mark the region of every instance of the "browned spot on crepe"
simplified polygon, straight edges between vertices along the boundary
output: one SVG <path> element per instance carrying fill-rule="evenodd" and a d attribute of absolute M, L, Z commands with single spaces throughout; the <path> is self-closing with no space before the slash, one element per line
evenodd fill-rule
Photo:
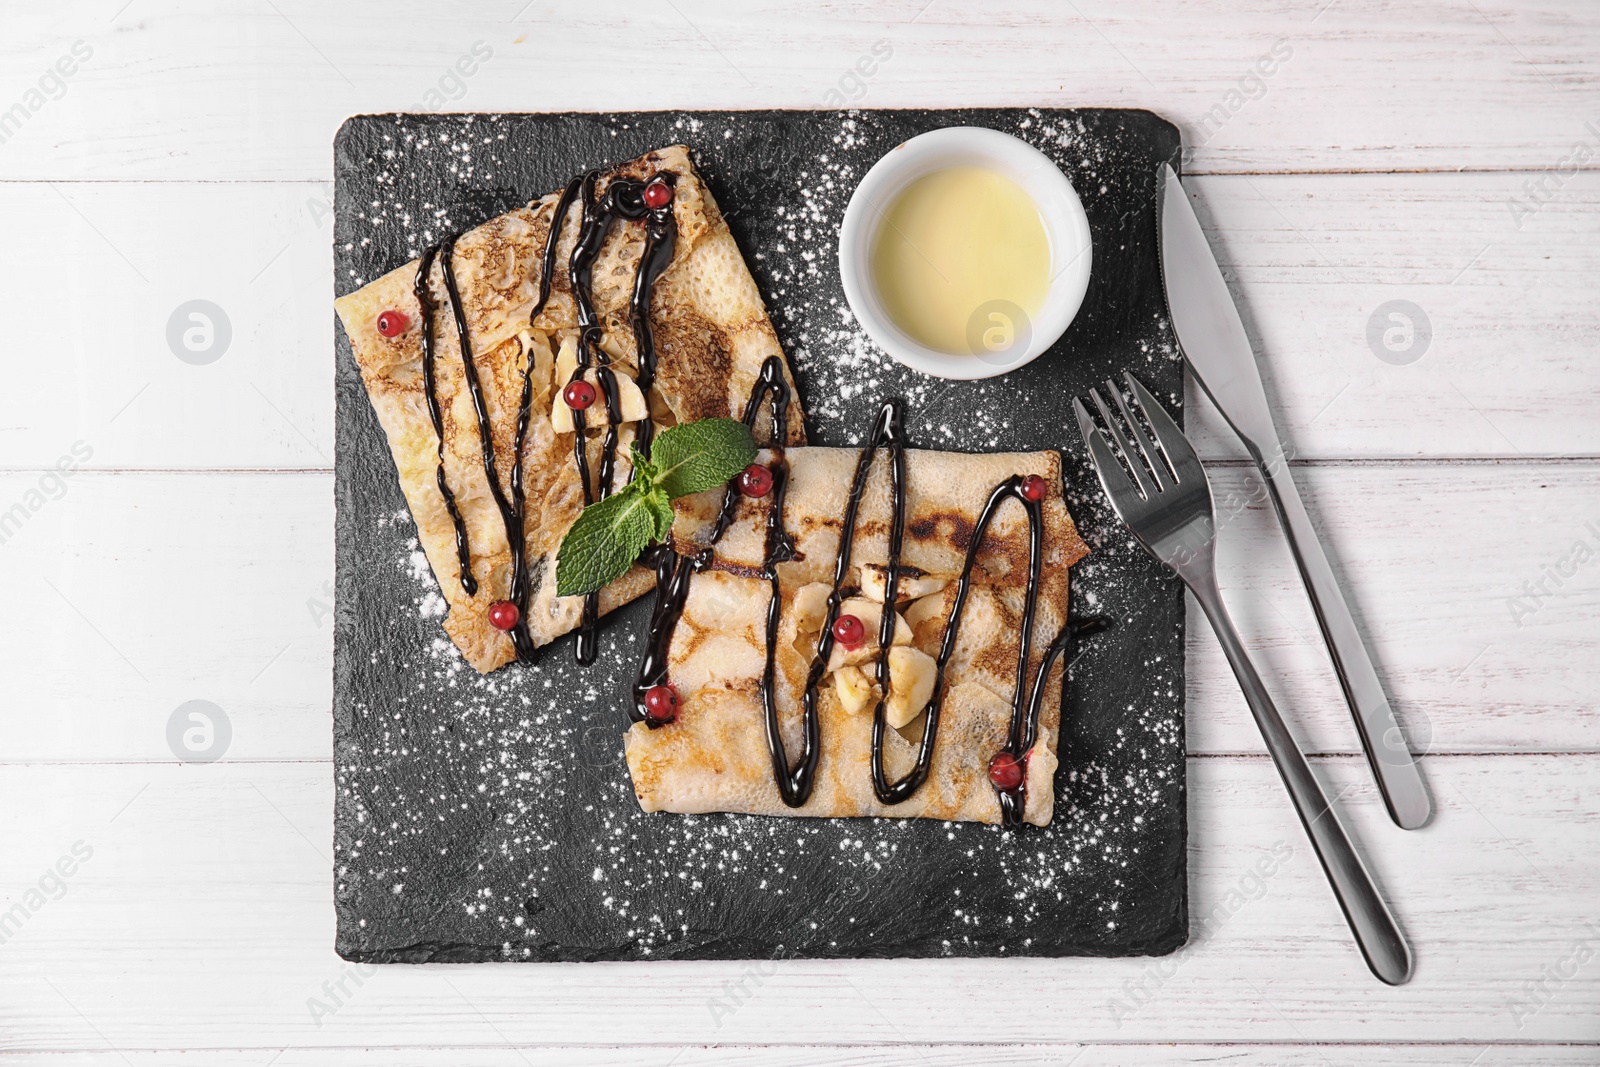
<path fill-rule="evenodd" d="M 664 391 L 677 397 L 673 406 L 680 423 L 710 417 L 723 417 L 729 414 L 726 386 L 733 363 L 732 350 L 724 331 L 696 313 L 678 310 L 664 309 L 652 315 L 657 347 L 662 359 L 657 374 Z"/>
<path fill-rule="evenodd" d="M 942 541 L 958 551 L 965 552 L 970 543 L 973 530 L 972 522 L 964 515 L 947 512 L 934 511 L 907 523 L 907 533 L 913 538 L 923 541 Z"/>

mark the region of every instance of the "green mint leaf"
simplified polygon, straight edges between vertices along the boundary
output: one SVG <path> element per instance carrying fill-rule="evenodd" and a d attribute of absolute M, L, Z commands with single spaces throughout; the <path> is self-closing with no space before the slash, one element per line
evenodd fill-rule
<path fill-rule="evenodd" d="M 659 473 L 657 484 L 672 498 L 698 493 L 725 483 L 756 460 L 757 449 L 750 431 L 742 422 L 729 418 L 711 418 L 682 424 L 665 431 L 654 441 L 652 460 Z"/>
<path fill-rule="evenodd" d="M 674 519 L 674 513 L 670 499 L 663 490 L 656 488 L 645 494 L 645 499 L 651 510 L 654 521 L 654 534 L 652 540 L 656 542 L 664 541 L 671 529 Z"/>
<path fill-rule="evenodd" d="M 632 445 L 633 480 L 615 495 L 586 507 L 563 539 L 557 557 L 557 596 L 574 596 L 595 591 L 624 574 L 648 544 L 666 540 L 674 520 L 671 498 L 697 493 L 725 483 L 756 460 L 756 445 L 747 427 L 736 419 L 714 418 L 683 424 L 663 432 L 656 440 L 649 458 Z"/>
<path fill-rule="evenodd" d="M 660 473 L 651 459 L 643 455 L 636 444 L 631 446 L 633 473 L 633 482 L 644 495 L 651 509 L 654 525 L 653 542 L 660 542 L 665 540 L 672 526 L 674 515 L 669 497 L 659 487 Z"/>
<path fill-rule="evenodd" d="M 659 511 L 651 502 L 652 493 L 640 491 L 635 482 L 612 496 L 587 506 L 562 540 L 557 559 L 557 596 L 572 596 L 596 591 L 625 573 L 652 539 L 659 524 Z"/>
<path fill-rule="evenodd" d="M 641 452 L 637 444 L 630 444 L 632 475 L 632 482 L 641 482 L 650 487 L 654 487 L 660 480 L 659 470 L 655 463 Z"/>

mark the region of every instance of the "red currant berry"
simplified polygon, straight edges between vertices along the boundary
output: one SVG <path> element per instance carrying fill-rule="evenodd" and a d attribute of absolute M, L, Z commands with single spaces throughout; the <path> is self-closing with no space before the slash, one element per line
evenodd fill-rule
<path fill-rule="evenodd" d="M 760 498 L 767 496 L 773 488 L 774 480 L 771 470 L 763 464 L 752 464 L 738 475 L 737 482 L 740 492 L 747 497 Z"/>
<path fill-rule="evenodd" d="M 671 203 L 674 195 L 672 186 L 663 179 L 657 178 L 647 184 L 643 192 L 643 198 L 646 205 L 652 209 L 659 209 Z"/>
<path fill-rule="evenodd" d="M 1002 792 L 1010 792 L 1020 788 L 1025 778 L 1025 763 L 1009 752 L 1001 751 L 994 756 L 989 766 L 988 773 L 989 779 L 996 789 Z"/>
<path fill-rule="evenodd" d="M 596 392 L 593 386 L 586 381 L 581 379 L 571 382 L 565 389 L 563 395 L 564 400 L 568 407 L 577 410 L 583 410 L 588 408 L 596 401 Z"/>
<path fill-rule="evenodd" d="M 853 615 L 840 615 L 833 624 L 832 631 L 834 638 L 847 649 L 853 649 L 860 646 L 865 638 L 865 626 L 859 618 Z"/>
<path fill-rule="evenodd" d="M 520 612 L 517 606 L 510 601 L 502 600 L 492 604 L 489 609 L 489 620 L 496 629 L 505 632 L 512 630 L 517 624 L 520 618 Z"/>
<path fill-rule="evenodd" d="M 679 704 L 679 697 L 674 687 L 664 684 L 652 686 L 643 697 L 647 718 L 659 724 L 669 723 L 675 720 Z"/>
<path fill-rule="evenodd" d="M 393 338 L 405 332 L 409 324 L 409 317 L 403 313 L 397 310 L 390 309 L 383 312 L 377 317 L 376 326 L 379 333 L 385 338 Z"/>
<path fill-rule="evenodd" d="M 1020 485 L 1020 492 L 1025 499 L 1032 502 L 1041 501 L 1047 494 L 1048 484 L 1044 478 L 1035 474 L 1030 474 L 1024 478 Z"/>

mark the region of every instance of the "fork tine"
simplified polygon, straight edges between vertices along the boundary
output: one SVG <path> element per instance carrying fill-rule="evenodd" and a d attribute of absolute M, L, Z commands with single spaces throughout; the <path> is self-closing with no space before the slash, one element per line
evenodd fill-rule
<path fill-rule="evenodd" d="M 1181 482 L 1204 476 L 1204 471 L 1192 446 L 1166 410 L 1129 371 L 1124 376 L 1136 404 L 1143 412 L 1177 480 Z"/>
<path fill-rule="evenodd" d="M 1129 479 L 1122 465 L 1100 431 L 1095 425 L 1087 409 L 1079 398 L 1073 397 L 1073 408 L 1091 460 L 1104 489 L 1115 509 L 1121 516 L 1125 501 L 1130 502 L 1140 498 L 1140 492 Z"/>
<path fill-rule="evenodd" d="M 1132 437 L 1159 488 L 1163 490 L 1171 487 L 1172 480 L 1165 467 L 1154 443 L 1144 429 L 1141 423 L 1130 410 L 1115 382 L 1109 377 L 1104 384 L 1126 422 Z"/>
<path fill-rule="evenodd" d="M 1151 475 L 1144 468 L 1133 447 L 1121 430 L 1115 418 L 1098 390 L 1090 389 L 1090 395 L 1105 423 L 1105 429 L 1122 453 L 1143 498 L 1149 499 L 1160 492 L 1160 486 L 1151 480 Z"/>

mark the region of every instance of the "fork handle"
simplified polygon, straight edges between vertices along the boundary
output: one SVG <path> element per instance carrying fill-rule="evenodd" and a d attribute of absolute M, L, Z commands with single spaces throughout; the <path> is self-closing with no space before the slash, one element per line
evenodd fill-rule
<path fill-rule="evenodd" d="M 1281 459 L 1269 464 L 1258 459 L 1258 466 L 1268 486 L 1310 599 L 1373 773 L 1393 821 L 1404 829 L 1415 829 L 1425 824 L 1431 816 L 1431 801 L 1417 765 L 1410 752 L 1367 649 L 1296 486 L 1287 462 Z"/>
<path fill-rule="evenodd" d="M 1214 579 L 1208 575 L 1191 578 L 1188 583 L 1216 634 L 1236 676 L 1271 755 L 1364 958 L 1375 976 L 1389 985 L 1400 985 L 1410 979 L 1413 963 L 1411 951 L 1397 923 L 1349 839 L 1339 819 L 1255 669 L 1225 607 Z"/>

